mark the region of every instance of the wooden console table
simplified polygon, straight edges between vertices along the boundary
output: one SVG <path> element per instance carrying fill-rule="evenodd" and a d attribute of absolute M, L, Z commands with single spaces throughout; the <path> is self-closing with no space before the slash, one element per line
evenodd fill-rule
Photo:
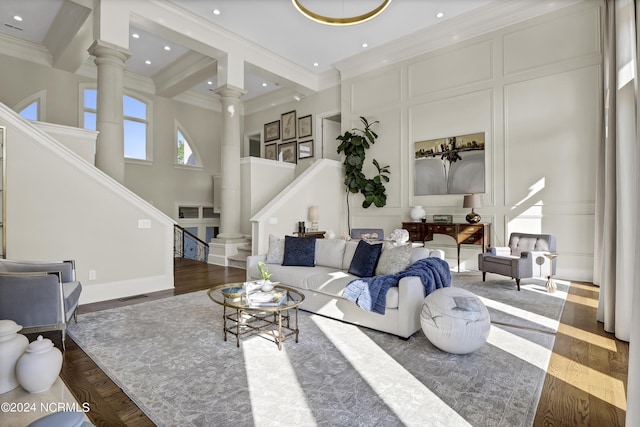
<path fill-rule="evenodd" d="M 460 248 L 462 244 L 481 245 L 483 254 L 490 243 L 490 224 L 481 224 L 453 223 L 448 224 L 438 223 L 406 222 L 402 222 L 402 228 L 408 230 L 411 241 L 419 241 L 421 242 L 433 240 L 433 235 L 438 234 L 447 235 L 451 237 L 456 241 L 457 247 L 458 272 L 460 272 Z"/>

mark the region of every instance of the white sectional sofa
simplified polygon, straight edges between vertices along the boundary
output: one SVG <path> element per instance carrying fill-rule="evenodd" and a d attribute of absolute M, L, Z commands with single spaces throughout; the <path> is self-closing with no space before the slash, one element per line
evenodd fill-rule
<path fill-rule="evenodd" d="M 359 241 L 348 241 L 337 239 L 317 239 L 315 247 L 315 266 L 282 266 L 278 239 L 271 235 L 269 254 L 249 256 L 247 260 L 247 280 L 259 280 L 258 261 L 265 261 L 272 276 L 271 280 L 298 289 L 306 296 L 300 308 L 307 311 L 355 324 L 390 333 L 406 339 L 421 328 L 419 316 L 425 296 L 425 289 L 419 277 L 403 277 L 397 287 L 393 287 L 387 292 L 385 314 L 383 315 L 364 310 L 342 296 L 343 290 L 348 283 L 358 277 L 348 273 L 349 268 Z M 444 252 L 440 250 L 432 250 L 422 247 L 412 247 L 410 263 L 426 257 L 436 257 L 444 260 Z M 383 261 L 385 251 L 392 246 L 386 245 L 379 261 Z"/>

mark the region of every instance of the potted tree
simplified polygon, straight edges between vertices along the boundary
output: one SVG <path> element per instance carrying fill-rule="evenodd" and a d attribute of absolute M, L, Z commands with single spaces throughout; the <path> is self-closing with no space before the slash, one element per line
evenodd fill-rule
<path fill-rule="evenodd" d="M 364 197 L 362 208 L 369 208 L 372 204 L 378 207 L 386 206 L 386 189 L 383 183 L 388 183 L 390 173 L 389 166 L 381 166 L 375 158 L 372 162 L 377 170 L 377 175 L 371 178 L 367 178 L 362 171 L 367 151 L 379 136 L 370 128 L 380 122 L 376 121 L 369 123 L 367 119 L 361 115 L 360 119 L 363 125 L 362 129 L 355 128 L 337 137 L 340 143 L 337 149 L 337 153 L 344 153 L 345 177 L 344 183 L 346 187 L 348 216 L 348 226 L 350 232 L 350 220 L 349 193 L 361 193 Z"/>

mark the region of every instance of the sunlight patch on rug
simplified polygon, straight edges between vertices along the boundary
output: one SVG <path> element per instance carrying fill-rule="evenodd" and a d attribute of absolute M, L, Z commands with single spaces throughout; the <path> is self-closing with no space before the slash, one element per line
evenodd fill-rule
<path fill-rule="evenodd" d="M 492 324 L 487 342 L 492 345 L 519 358 L 520 359 L 542 370 L 546 370 L 548 366 L 552 350 L 544 347 L 524 338 L 518 336 L 493 325 Z"/>
<path fill-rule="evenodd" d="M 539 315 L 535 313 L 515 307 L 514 306 L 498 302 L 484 297 L 478 296 L 479 299 L 484 303 L 486 307 L 495 309 L 500 311 L 534 323 L 551 329 L 557 331 L 559 323 L 558 319 L 551 319 L 547 317 Z"/>
<path fill-rule="evenodd" d="M 429 425 L 442 425 L 471 426 L 468 422 L 453 410 L 366 335 L 352 326 L 316 315 L 312 315 L 311 319 L 359 374 L 380 397 L 405 425 L 418 425 L 425 421 L 425 414 L 429 414 Z"/>

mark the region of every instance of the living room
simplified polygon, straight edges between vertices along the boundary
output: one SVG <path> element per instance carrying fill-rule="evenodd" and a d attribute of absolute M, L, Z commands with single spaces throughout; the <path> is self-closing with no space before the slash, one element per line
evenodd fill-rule
<path fill-rule="evenodd" d="M 259 108 L 264 99 L 246 103 L 242 117 L 242 134 L 262 133 L 264 126 L 291 111 L 314 117 L 339 110 L 344 130 L 359 126 L 359 116 L 378 121 L 379 142 L 371 149 L 370 156 L 392 166 L 386 207 L 362 209 L 357 201 L 351 203 L 350 224 L 392 231 L 409 218 L 410 206 L 423 205 L 428 215 L 449 214 L 459 223 L 467 213 L 460 195 L 415 196 L 413 156 L 415 142 L 451 135 L 484 132 L 486 139 L 484 208 L 478 210 L 484 221 L 491 223 L 491 245 L 504 246 L 511 231 L 544 232 L 557 236 L 559 244 L 558 278 L 594 283 L 594 266 L 601 256 L 596 247 L 598 169 L 602 128 L 602 76 L 603 58 L 600 26 L 604 15 L 603 1 L 568 2 L 550 12 L 468 36 L 460 25 L 455 29 L 460 41 L 443 42 L 436 28 L 419 39 L 404 39 L 396 57 L 381 67 L 373 65 L 381 53 L 373 52 L 336 63 L 340 76 L 338 84 L 273 107 Z M 128 73 L 124 88 L 150 100 L 153 105 L 153 161 L 125 163 L 125 187 L 134 194 L 135 209 L 125 212 L 109 193 L 95 193 L 95 187 L 79 188 L 82 174 L 54 178 L 45 184 L 33 179 L 33 160 L 46 176 L 57 174 L 46 166 L 57 162 L 44 153 L 25 152 L 19 172 L 13 168 L 13 183 L 24 182 L 21 193 L 33 195 L 31 202 L 18 198 L 7 204 L 7 255 L 13 258 L 77 259 L 80 279 L 87 288 L 85 303 L 172 288 L 173 262 L 170 254 L 172 222 L 179 221 L 178 207 L 185 204 L 211 207 L 211 176 L 220 174 L 222 112 L 216 102 L 192 94 L 174 99 L 157 95 L 147 81 Z M 24 58 L 28 53 L 8 54 L 19 49 L 5 39 L 1 68 L 7 82 L 0 90 L 0 101 L 12 109 L 38 91 L 45 91 L 46 121 L 72 127 L 81 127 L 82 86 L 95 84 L 95 67 L 85 63 L 79 72 L 72 73 Z M 296 221 L 307 217 L 308 206 L 320 199 L 321 226 L 339 234 L 348 230 L 342 188 L 326 189 L 319 180 L 305 186 L 306 197 L 294 206 L 284 204 L 258 216 L 259 208 L 242 212 L 241 232 L 252 237 L 258 252 L 265 253 L 268 235 L 293 233 Z M 199 169 L 174 168 L 173 134 L 176 121 L 185 129 L 204 162 Z M 42 197 L 62 188 L 81 196 L 78 200 L 53 202 L 42 219 Z M 143 239 L 126 248 L 121 244 L 132 237 L 122 226 L 152 217 L 152 230 L 133 230 Z M 462 247 L 461 264 L 465 270 L 476 270 L 477 247 Z M 448 260 L 455 259 L 456 246 L 445 237 L 437 237 L 433 244 L 444 249 Z M 297 163 L 294 175 L 300 176 L 319 156 Z M 152 2 L 133 10 L 154 10 Z M 452 23 L 471 25 L 468 17 Z M 89 280 L 90 271 L 97 271 L 97 279 Z M 158 213 L 142 202 L 153 204 Z M 64 241 L 63 245 L 41 244 Z M 17 231 L 34 230 L 30 235 Z M 84 198 L 93 191 L 95 198 Z"/>

